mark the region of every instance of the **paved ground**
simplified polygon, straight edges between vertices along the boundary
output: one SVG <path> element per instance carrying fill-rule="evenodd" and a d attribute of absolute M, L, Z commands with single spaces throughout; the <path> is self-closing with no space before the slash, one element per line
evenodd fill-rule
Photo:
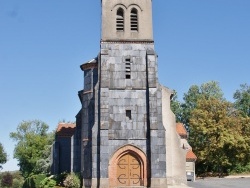
<path fill-rule="evenodd" d="M 232 177 L 228 178 L 213 178 L 197 179 L 196 182 L 188 182 L 188 186 L 189 186 L 193 188 L 250 188 L 250 177 Z"/>

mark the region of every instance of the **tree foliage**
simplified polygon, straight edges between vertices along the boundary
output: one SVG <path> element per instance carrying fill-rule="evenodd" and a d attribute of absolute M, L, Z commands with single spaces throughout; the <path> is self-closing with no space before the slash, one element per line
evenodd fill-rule
<path fill-rule="evenodd" d="M 3 146 L 0 142 L 0 171 L 2 168 L 2 164 L 5 164 L 7 161 L 7 154 L 4 150 Z"/>
<path fill-rule="evenodd" d="M 234 108 L 232 103 L 227 102 L 215 97 L 205 98 L 207 97 L 203 97 L 197 100 L 196 108 L 193 109 L 190 114 L 190 143 L 198 157 L 198 171 L 207 171 L 207 170 L 215 172 L 227 172 L 233 169 L 238 164 L 242 165 L 246 165 L 250 160 L 250 137 L 249 139 L 250 131 L 250 118 L 245 118 Z"/>
<path fill-rule="evenodd" d="M 183 112 L 181 104 L 177 99 L 178 98 L 177 93 L 176 91 L 173 91 L 173 94 L 171 100 L 171 104 L 170 102 L 172 112 L 174 113 L 176 117 L 176 121 L 178 122 L 182 122 L 182 116 L 183 116 L 182 114 Z"/>
<path fill-rule="evenodd" d="M 207 171 L 218 172 L 239 171 L 250 168 L 245 168 L 250 166 L 250 119 L 250 87 L 246 84 L 241 85 L 239 90 L 237 90 L 234 94 L 235 103 L 228 102 L 224 99 L 223 94 L 218 82 L 212 81 L 199 85 L 194 85 L 189 88 L 188 92 L 184 94 L 183 101 L 182 103 L 178 101 L 176 91 L 171 103 L 171 109 L 176 115 L 176 120 L 185 124 L 189 132 L 189 141 L 198 158 L 197 163 L 197 169 L 198 173 L 203 173 Z"/>
<path fill-rule="evenodd" d="M 191 111 L 196 108 L 197 104 L 197 101 L 201 99 L 208 99 L 212 97 L 217 98 L 215 99 L 223 100 L 223 93 L 220 87 L 218 82 L 213 81 L 209 81 L 211 82 L 204 83 L 200 86 L 196 85 L 191 86 L 188 91 L 189 92 L 185 93 L 183 98 L 184 102 L 181 106 L 183 111 L 182 114 L 181 122 L 185 124 L 187 126 L 189 126 L 189 120 L 191 115 Z"/>
<path fill-rule="evenodd" d="M 15 141 L 17 142 L 14 152 L 14 157 L 18 160 L 21 172 L 24 177 L 28 177 L 30 174 L 35 173 L 42 173 L 44 169 L 40 169 L 38 163 L 37 165 L 37 161 L 39 161 L 42 159 L 48 158 L 48 156 L 45 156 L 46 151 L 53 141 L 53 137 L 51 133 L 48 133 L 48 130 L 49 126 L 45 123 L 41 121 L 37 120 L 32 120 L 34 121 L 24 121 L 19 124 L 17 128 L 16 132 L 14 132 L 10 133 L 10 137 Z"/>
<path fill-rule="evenodd" d="M 250 117 L 250 86 L 249 86 L 246 84 L 242 84 L 241 86 L 240 84 L 240 89 L 236 90 L 235 94 L 234 92 L 235 106 L 236 108 L 242 111 L 243 115 Z"/>

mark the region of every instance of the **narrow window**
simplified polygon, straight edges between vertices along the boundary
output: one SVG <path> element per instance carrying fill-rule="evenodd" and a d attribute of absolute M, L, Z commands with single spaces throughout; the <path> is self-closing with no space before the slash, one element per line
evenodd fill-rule
<path fill-rule="evenodd" d="M 124 12 L 122 8 L 120 8 L 117 10 L 116 21 L 116 30 L 119 31 L 124 31 Z"/>
<path fill-rule="evenodd" d="M 138 14 L 137 9 L 133 8 L 131 11 L 130 22 L 131 20 L 131 31 L 138 31 Z"/>
<path fill-rule="evenodd" d="M 125 76 L 126 74 L 126 79 L 130 79 L 131 77 L 131 65 L 130 58 L 126 58 L 125 61 L 125 65 L 126 73 Z"/>
<path fill-rule="evenodd" d="M 132 119 L 131 112 L 131 110 L 126 110 L 126 116 L 130 121 Z"/>

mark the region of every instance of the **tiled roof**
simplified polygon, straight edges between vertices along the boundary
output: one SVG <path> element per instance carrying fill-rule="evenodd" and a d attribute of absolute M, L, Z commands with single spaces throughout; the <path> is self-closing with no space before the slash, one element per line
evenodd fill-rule
<path fill-rule="evenodd" d="M 192 150 L 189 150 L 186 155 L 186 161 L 196 161 L 197 159 L 197 157 Z"/>
<path fill-rule="evenodd" d="M 187 149 L 188 150 L 186 156 L 186 161 L 196 161 L 197 159 L 197 157 L 192 150 L 192 147 L 188 144 L 187 139 L 187 132 L 185 126 L 184 128 L 184 124 L 180 123 L 176 123 L 176 130 L 178 134 L 179 134 L 182 139 L 183 143 L 182 141 L 183 145 L 183 149 Z M 188 145 L 188 147 L 187 147 L 184 145 Z"/>
<path fill-rule="evenodd" d="M 59 136 L 72 136 L 74 134 L 75 130 L 76 124 L 72 123 L 59 123 L 56 131 L 56 135 Z"/>
<path fill-rule="evenodd" d="M 186 137 L 187 136 L 187 132 L 186 129 L 182 123 L 176 123 L 176 129 L 177 133 L 181 136 L 185 136 Z"/>

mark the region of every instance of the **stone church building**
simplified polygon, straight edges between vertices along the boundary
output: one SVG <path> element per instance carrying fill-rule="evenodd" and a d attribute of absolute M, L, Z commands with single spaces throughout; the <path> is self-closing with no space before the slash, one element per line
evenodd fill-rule
<path fill-rule="evenodd" d="M 108 188 L 141 187 L 162 188 L 173 187 L 177 185 L 186 184 L 186 173 L 185 168 L 186 152 L 182 147 L 180 136 L 176 132 L 175 116 L 170 109 L 170 102 L 172 94 L 171 90 L 159 84 L 158 79 L 158 68 L 157 55 L 154 49 L 154 44 L 152 22 L 152 0 L 102 0 L 102 35 L 100 43 L 100 51 L 97 57 L 81 65 L 81 69 L 84 73 L 84 89 L 78 92 L 82 107 L 76 117 L 76 126 L 69 124 L 59 124 L 53 149 L 53 156 L 52 173 L 71 172 L 80 172 L 83 178 L 83 188 Z"/>

